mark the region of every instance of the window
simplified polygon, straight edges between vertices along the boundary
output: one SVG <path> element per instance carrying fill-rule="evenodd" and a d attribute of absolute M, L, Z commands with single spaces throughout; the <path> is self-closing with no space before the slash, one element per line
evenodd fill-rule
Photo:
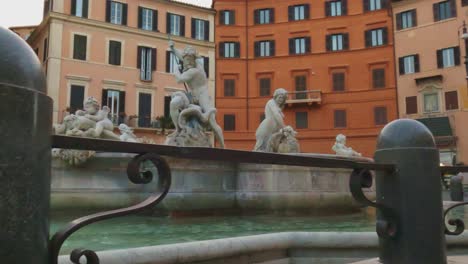
<path fill-rule="evenodd" d="M 223 10 L 221 11 L 220 12 L 220 19 L 219 23 L 222 25 L 234 25 L 235 23 L 235 12 L 232 10 Z"/>
<path fill-rule="evenodd" d="M 152 102 L 152 95 L 147 93 L 138 93 L 138 126 L 141 127 L 151 127 L 151 123 L 152 105 L 151 100 Z"/>
<path fill-rule="evenodd" d="M 458 95 L 457 91 L 451 91 L 445 93 L 445 100 L 446 110 L 457 110 L 459 109 L 458 100 Z"/>
<path fill-rule="evenodd" d="M 224 96 L 228 97 L 235 96 L 235 80 L 233 79 L 225 79 L 224 82 Z"/>
<path fill-rule="evenodd" d="M 69 102 L 70 109 L 70 113 L 74 113 L 78 110 L 82 110 L 83 108 L 84 97 L 85 87 L 80 85 L 71 85 L 70 90 L 70 104 Z"/>
<path fill-rule="evenodd" d="M 127 4 L 122 3 L 113 1 L 107 1 L 106 4 L 106 21 L 112 23 L 112 24 L 123 25 L 127 25 Z"/>
<path fill-rule="evenodd" d="M 387 28 L 377 28 L 379 29 L 374 29 L 366 31 L 365 33 L 365 37 L 366 47 L 372 47 L 386 45 L 388 40 L 387 31 L 388 33 Z"/>
<path fill-rule="evenodd" d="M 72 0 L 71 3 L 71 15 L 79 17 L 88 18 L 88 12 L 89 0 Z"/>
<path fill-rule="evenodd" d="M 221 42 L 219 45 L 220 57 L 227 58 L 237 58 L 239 57 L 240 49 L 240 44 L 237 42 Z"/>
<path fill-rule="evenodd" d="M 48 56 L 48 39 L 46 38 L 44 39 L 43 48 L 43 62 L 45 62 L 47 60 Z"/>
<path fill-rule="evenodd" d="M 438 93 L 426 93 L 428 94 L 424 94 L 424 112 L 428 113 L 433 112 L 438 112 L 439 110 L 439 98 Z"/>
<path fill-rule="evenodd" d="M 119 114 L 125 112 L 125 92 L 123 91 L 111 90 L 103 90 L 102 95 L 102 106 L 106 106 L 110 108 L 109 116 L 110 120 L 116 125 L 120 124 L 119 123 Z"/>
<path fill-rule="evenodd" d="M 255 48 L 254 46 L 255 51 L 254 52 L 256 57 L 265 57 L 274 56 L 275 54 L 275 41 L 271 40 L 267 41 L 261 41 L 255 42 Z"/>
<path fill-rule="evenodd" d="M 447 0 L 449 1 L 445 1 L 433 4 L 433 9 L 434 21 L 438 21 L 448 19 L 456 16 L 457 12 L 456 7 L 456 1 L 454 0 Z"/>
<path fill-rule="evenodd" d="M 375 107 L 374 109 L 374 113 L 375 125 L 384 125 L 388 123 L 387 114 L 387 108 L 385 107 Z"/>
<path fill-rule="evenodd" d="M 348 125 L 347 124 L 346 110 L 335 110 L 334 113 L 334 127 L 337 128 L 344 128 Z"/>
<path fill-rule="evenodd" d="M 288 9 L 288 15 L 289 21 L 293 21 L 304 20 L 309 19 L 310 6 L 307 4 L 303 4 L 305 5 L 301 5 L 289 6 Z"/>
<path fill-rule="evenodd" d="M 420 71 L 419 67 L 419 55 L 410 55 L 400 58 L 399 59 L 399 71 L 400 75 L 409 74 L 415 73 Z"/>
<path fill-rule="evenodd" d="M 73 59 L 82 60 L 86 60 L 87 48 L 87 36 L 79 35 L 74 35 L 73 57 Z"/>
<path fill-rule="evenodd" d="M 417 16 L 416 9 L 414 9 L 412 10 L 407 11 L 397 14 L 396 17 L 397 29 L 399 30 L 403 29 L 410 28 L 417 26 Z"/>
<path fill-rule="evenodd" d="M 159 11 L 146 8 L 140 7 L 138 9 L 138 28 L 145 30 L 152 31 L 158 31 L 158 12 Z"/>
<path fill-rule="evenodd" d="M 168 34 L 179 36 L 185 36 L 185 17 L 183 16 L 178 15 L 169 13 L 167 13 L 166 30 Z"/>
<path fill-rule="evenodd" d="M 156 49 L 152 48 L 139 46 L 138 48 L 137 61 L 137 66 L 140 70 L 140 80 L 145 81 L 151 81 L 152 79 L 152 71 L 156 71 Z"/>
<path fill-rule="evenodd" d="M 345 73 L 343 72 L 337 72 L 332 74 L 333 84 L 333 90 L 336 91 L 344 91 L 345 89 Z"/>
<path fill-rule="evenodd" d="M 311 48 L 309 47 L 311 46 L 310 42 L 310 37 L 301 37 L 299 38 L 293 38 L 289 39 L 289 53 L 292 55 L 297 54 L 295 55 L 310 53 Z"/>
<path fill-rule="evenodd" d="M 327 35 L 326 38 L 326 45 L 327 51 L 336 51 L 345 50 L 349 49 L 349 36 L 350 35 L 342 33 L 344 34 L 337 34 Z"/>
<path fill-rule="evenodd" d="M 373 88 L 377 89 L 378 88 L 384 88 L 386 87 L 385 74 L 385 69 L 374 69 L 372 70 Z"/>
<path fill-rule="evenodd" d="M 409 97 L 406 97 L 406 114 L 417 114 L 418 112 L 417 96 L 413 96 Z"/>
<path fill-rule="evenodd" d="M 192 18 L 192 38 L 199 40 L 203 40 L 208 41 L 209 39 L 209 21 L 198 19 L 196 19 Z"/>
<path fill-rule="evenodd" d="M 295 95 L 295 99 L 306 99 L 307 97 L 307 78 L 305 75 L 295 76 L 295 89 L 296 93 Z"/>
<path fill-rule="evenodd" d="M 259 80 L 260 90 L 260 96 L 270 96 L 271 92 L 271 79 L 269 78 L 262 78 Z"/>
<path fill-rule="evenodd" d="M 346 15 L 347 13 L 347 1 L 345 0 L 337 0 L 333 1 L 329 1 L 325 3 L 326 5 L 326 16 L 339 16 Z"/>
<path fill-rule="evenodd" d="M 226 114 L 225 116 L 224 114 L 224 131 L 235 131 L 235 115 L 230 114 Z"/>
<path fill-rule="evenodd" d="M 172 97 L 170 96 L 164 96 L 164 117 L 166 118 L 170 118 L 170 103 L 172 99 Z"/>
<path fill-rule="evenodd" d="M 387 4 L 387 0 L 364 0 L 364 10 L 367 11 L 373 11 L 380 10 L 386 8 Z"/>
<path fill-rule="evenodd" d="M 299 129 L 307 129 L 308 127 L 308 112 L 296 112 L 296 128 Z"/>
<path fill-rule="evenodd" d="M 174 74 L 174 73 L 179 72 L 179 62 L 177 57 L 170 51 L 166 51 L 166 72 Z"/>
<path fill-rule="evenodd" d="M 460 48 L 458 47 L 453 47 L 449 48 L 443 49 L 437 51 L 437 58 L 438 68 L 444 68 L 456 66 L 460 65 Z"/>
<path fill-rule="evenodd" d="M 207 78 L 209 78 L 209 72 L 210 68 L 209 63 L 209 57 L 202 56 L 202 59 L 198 61 L 201 63 L 202 63 L 204 69 L 206 74 Z"/>
<path fill-rule="evenodd" d="M 254 11 L 254 20 L 255 24 L 267 24 L 274 23 L 274 9 L 270 8 L 268 9 L 259 9 Z"/>
<path fill-rule="evenodd" d="M 109 64 L 114 65 L 121 65 L 121 42 L 111 40 L 109 43 Z"/>

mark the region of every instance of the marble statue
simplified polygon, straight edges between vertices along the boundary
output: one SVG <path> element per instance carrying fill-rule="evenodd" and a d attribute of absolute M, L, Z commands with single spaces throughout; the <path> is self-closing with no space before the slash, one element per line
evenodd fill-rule
<path fill-rule="evenodd" d="M 296 138 L 297 132 L 290 126 L 286 126 L 282 128 L 277 132 L 272 135 L 268 143 L 267 152 L 280 153 L 300 153 L 300 149 L 298 141 Z"/>
<path fill-rule="evenodd" d="M 183 69 L 179 72 L 174 73 L 175 78 L 178 83 L 185 83 L 188 92 L 176 92 L 172 94 L 170 105 L 170 115 L 175 127 L 175 132 L 168 136 L 165 144 L 177 146 L 188 146 L 213 147 L 207 130 L 211 130 L 214 134 L 221 148 L 225 148 L 223 133 L 221 127 L 217 124 L 215 116 L 216 112 L 213 101 L 209 94 L 208 85 L 208 80 L 203 65 L 197 62 L 198 55 L 196 50 L 192 47 L 188 46 L 182 52 L 174 47 L 174 41 L 169 41 L 169 48 L 178 59 L 183 62 Z"/>
<path fill-rule="evenodd" d="M 332 148 L 332 150 L 336 152 L 336 155 L 340 156 L 351 157 L 359 157 L 363 156 L 359 153 L 355 151 L 350 147 L 347 147 L 346 144 L 346 136 L 342 134 L 338 134 L 340 135 L 337 135 L 335 144 L 334 145 Z"/>
<path fill-rule="evenodd" d="M 118 127 L 121 134 L 119 138 L 120 138 L 121 141 L 126 142 L 139 143 L 139 141 L 137 137 L 133 132 L 133 129 L 122 123 Z"/>

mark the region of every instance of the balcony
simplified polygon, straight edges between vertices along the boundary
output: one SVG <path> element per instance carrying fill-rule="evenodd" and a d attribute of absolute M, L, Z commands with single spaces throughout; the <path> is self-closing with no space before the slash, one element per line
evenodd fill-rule
<path fill-rule="evenodd" d="M 314 104 L 320 105 L 322 100 L 321 94 L 321 90 L 304 90 L 306 91 L 301 91 L 289 92 L 288 95 L 288 99 L 286 102 L 287 106 L 291 107 L 292 106 L 298 104 L 306 104 L 310 106 Z"/>

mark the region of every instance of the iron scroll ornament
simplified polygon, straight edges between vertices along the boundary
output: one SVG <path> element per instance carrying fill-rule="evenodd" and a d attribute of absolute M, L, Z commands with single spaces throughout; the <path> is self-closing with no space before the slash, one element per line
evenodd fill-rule
<path fill-rule="evenodd" d="M 454 218 L 456 219 L 449 219 L 445 225 L 445 234 L 448 235 L 457 236 L 463 233 L 465 229 L 465 225 L 463 220 L 458 218 Z M 447 208 L 444 212 L 444 221 L 450 211 L 458 207 L 468 205 L 468 202 L 464 202 L 462 203 L 458 203 Z M 447 224 L 451 226 L 455 226 L 455 230 L 453 231 L 452 231 L 448 228 Z"/>
<path fill-rule="evenodd" d="M 127 169 L 127 174 L 130 181 L 135 184 L 149 184 L 153 179 L 153 175 L 151 171 L 141 171 L 140 168 L 144 161 L 150 161 L 157 169 L 159 175 L 157 192 L 153 194 L 143 202 L 126 208 L 118 209 L 94 214 L 74 220 L 54 235 L 50 241 L 50 258 L 52 264 L 57 264 L 60 250 L 65 240 L 75 232 L 84 227 L 93 223 L 113 218 L 125 216 L 139 212 L 153 207 L 161 202 L 165 197 L 169 191 L 171 184 L 171 172 L 168 163 L 158 155 L 153 153 L 148 153 L 135 156 L 129 163 Z M 100 262 L 96 252 L 88 249 L 74 249 L 70 255 L 70 260 L 76 264 L 80 264 L 80 258 L 85 257 L 87 264 L 99 264 Z"/>
<path fill-rule="evenodd" d="M 363 192 L 363 188 L 371 188 L 373 184 L 373 177 L 369 169 L 357 168 L 353 170 L 351 175 L 349 184 L 351 193 L 354 199 L 360 204 L 365 207 L 373 207 L 379 210 L 383 216 L 384 220 L 377 220 L 376 225 L 376 231 L 379 237 L 386 238 L 392 238 L 396 237 L 398 229 L 398 221 L 394 210 L 382 204 L 371 201 L 367 198 Z"/>

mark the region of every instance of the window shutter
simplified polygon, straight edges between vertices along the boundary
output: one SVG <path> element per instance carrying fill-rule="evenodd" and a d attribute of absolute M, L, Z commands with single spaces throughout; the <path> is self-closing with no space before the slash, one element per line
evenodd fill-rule
<path fill-rule="evenodd" d="M 344 91 L 345 87 L 344 88 L 345 78 L 345 74 L 343 73 L 334 73 L 332 74 L 333 86 L 333 90 L 336 91 Z"/>
<path fill-rule="evenodd" d="M 209 21 L 205 21 L 204 24 L 204 30 L 205 28 L 204 32 L 205 36 L 204 34 L 204 39 L 205 41 L 209 41 L 210 31 L 210 23 Z"/>
<path fill-rule="evenodd" d="M 76 0 L 71 0 L 71 15 L 76 16 Z"/>
<path fill-rule="evenodd" d="M 115 56 L 116 54 L 116 65 L 121 65 L 121 44 L 120 42 L 116 42 L 117 46 L 116 44 Z"/>
<path fill-rule="evenodd" d="M 369 0 L 363 0 L 363 6 L 364 12 L 369 11 Z"/>
<path fill-rule="evenodd" d="M 451 17 L 456 17 L 457 15 L 456 1 L 454 0 L 450 0 L 450 3 Z"/>
<path fill-rule="evenodd" d="M 365 43 L 366 47 L 370 47 L 372 46 L 371 31 L 372 30 L 369 30 L 365 31 Z"/>
<path fill-rule="evenodd" d="M 457 91 L 449 91 L 451 92 L 446 92 L 445 94 L 446 110 L 455 110 L 459 109 L 458 100 L 458 96 Z"/>
<path fill-rule="evenodd" d="M 274 23 L 275 21 L 275 10 L 274 8 L 270 8 L 269 10 L 270 14 L 269 13 L 270 17 L 269 15 L 270 21 L 270 23 Z"/>
<path fill-rule="evenodd" d="M 443 55 L 442 50 L 437 50 L 437 65 L 439 69 L 444 67 L 443 62 Z"/>
<path fill-rule="evenodd" d="M 271 56 L 275 56 L 276 55 L 275 52 L 275 41 L 273 40 L 271 41 L 270 42 L 270 54 Z"/>
<path fill-rule="evenodd" d="M 417 25 L 417 10 L 415 9 L 411 11 L 412 13 L 412 21 L 413 27 L 416 27 Z"/>
<path fill-rule="evenodd" d="M 235 44 L 235 50 L 234 54 L 235 52 L 234 56 L 236 57 L 240 57 L 240 44 L 241 43 L 237 42 Z"/>
<path fill-rule="evenodd" d="M 157 58 L 157 49 L 155 48 L 150 49 L 152 50 L 151 57 L 152 55 L 151 59 L 151 63 L 152 71 L 156 71 L 157 65 L 156 66 Z"/>
<path fill-rule="evenodd" d="M 159 31 L 158 28 L 158 11 L 156 10 L 151 11 L 153 12 L 153 31 L 159 32 L 157 31 Z"/>
<path fill-rule="evenodd" d="M 119 94 L 119 111 L 121 112 L 125 112 L 125 95 L 126 95 L 125 91 L 120 91 Z"/>
<path fill-rule="evenodd" d="M 89 1 L 90 0 L 83 0 L 83 18 L 88 18 Z"/>
<path fill-rule="evenodd" d="M 290 55 L 295 54 L 296 54 L 295 49 L 295 38 L 290 38 L 289 41 L 289 53 Z"/>
<path fill-rule="evenodd" d="M 304 7 L 304 16 L 306 20 L 310 18 L 310 6 L 309 4 L 305 4 Z"/>
<path fill-rule="evenodd" d="M 141 61 L 142 63 L 141 59 L 142 60 L 141 56 L 143 47 L 139 46 L 138 45 L 137 52 L 137 68 L 140 69 L 141 69 Z"/>
<path fill-rule="evenodd" d="M 235 23 L 235 11 L 229 11 L 230 13 L 230 25 L 234 25 Z"/>
<path fill-rule="evenodd" d="M 294 19 L 294 6 L 288 6 L 288 19 L 289 21 L 293 21 Z"/>
<path fill-rule="evenodd" d="M 224 115 L 224 130 L 227 131 L 235 131 L 235 115 L 226 114 L 228 115 Z"/>
<path fill-rule="evenodd" d="M 122 3 L 122 25 L 127 25 L 127 18 L 128 8 L 128 4 L 126 4 Z"/>
<path fill-rule="evenodd" d="M 111 6 L 111 2 L 112 1 L 108 0 L 106 2 L 106 22 L 110 22 L 110 14 Z"/>
<path fill-rule="evenodd" d="M 196 28 L 195 29 L 196 23 L 196 21 L 193 17 L 191 20 L 191 38 L 195 38 Z"/>
<path fill-rule="evenodd" d="M 374 111 L 375 123 L 377 125 L 385 125 L 387 122 L 387 108 L 385 107 L 376 107 L 375 109 L 374 107 Z"/>
<path fill-rule="evenodd" d="M 433 12 L 434 20 L 435 22 L 440 20 L 439 15 L 439 5 L 440 4 L 436 3 L 434 4 L 433 5 Z"/>
<path fill-rule="evenodd" d="M 171 51 L 167 50 L 166 53 L 166 72 L 169 73 L 170 73 L 171 53 Z"/>
<path fill-rule="evenodd" d="M 171 23 L 171 18 L 172 14 L 168 13 L 166 15 L 166 33 L 169 34 L 171 33 L 170 29 Z"/>
<path fill-rule="evenodd" d="M 209 57 L 203 57 L 204 64 L 204 68 L 207 78 L 209 78 Z"/>
<path fill-rule="evenodd" d="M 415 96 L 411 96 L 413 97 L 406 97 L 406 114 L 416 114 L 418 111 L 417 101 L 417 97 Z"/>
<path fill-rule="evenodd" d="M 388 1 L 386 0 L 381 0 L 381 3 L 382 9 L 386 9 L 387 7 Z"/>
<path fill-rule="evenodd" d="M 327 1 L 325 3 L 325 15 L 327 16 L 331 16 L 331 3 Z"/>
<path fill-rule="evenodd" d="M 219 54 L 220 57 L 225 57 L 225 46 L 224 42 L 219 42 L 218 46 Z"/>
<path fill-rule="evenodd" d="M 348 0 L 342 0 L 342 13 L 343 15 L 347 15 L 348 10 L 347 1 Z"/>
<path fill-rule="evenodd" d="M 372 74 L 373 72 L 373 88 L 385 88 L 385 69 L 373 69 Z"/>
<path fill-rule="evenodd" d="M 142 7 L 138 7 L 138 28 L 140 28 L 141 30 L 142 26 L 143 13 L 143 9 Z"/>
<path fill-rule="evenodd" d="M 454 56 L 455 64 L 456 66 L 460 65 L 461 61 L 460 60 L 460 47 L 458 46 L 456 47 L 454 47 Z"/>
<path fill-rule="evenodd" d="M 382 29 L 383 31 L 382 36 L 383 34 L 383 43 L 384 45 L 388 44 L 388 30 L 386 27 Z"/>
<path fill-rule="evenodd" d="M 468 0 L 462 0 L 462 6 L 467 6 L 468 4 Z"/>
<path fill-rule="evenodd" d="M 259 14 L 260 10 L 256 9 L 255 11 L 254 9 L 254 24 L 258 24 L 260 23 L 259 18 Z"/>
<path fill-rule="evenodd" d="M 107 102 L 108 90 L 104 90 L 106 89 L 102 90 L 102 94 L 101 107 L 103 106 L 107 106 Z"/>
<path fill-rule="evenodd" d="M 337 128 L 346 127 L 347 125 L 346 115 L 346 111 L 344 110 L 335 110 L 334 113 L 334 127 Z"/>
<path fill-rule="evenodd" d="M 401 30 L 402 28 L 402 15 L 403 14 L 400 13 L 396 14 L 396 24 L 397 30 Z"/>
<path fill-rule="evenodd" d="M 260 43 L 261 42 L 258 41 L 254 42 L 254 55 L 255 57 L 259 57 L 260 55 Z"/>
<path fill-rule="evenodd" d="M 345 50 L 349 50 L 349 35 L 348 33 L 344 33 L 343 35 L 342 33 L 343 39 L 343 47 Z"/>
<path fill-rule="evenodd" d="M 185 36 L 185 16 L 180 16 L 180 23 L 181 27 L 180 32 L 181 32 L 181 36 Z"/>
<path fill-rule="evenodd" d="M 224 25 L 225 23 L 225 12 L 227 11 L 222 11 L 224 10 L 220 11 L 219 16 L 219 23 L 220 25 Z"/>
<path fill-rule="evenodd" d="M 405 74 L 404 63 L 404 57 L 400 57 L 399 60 L 399 74 L 401 75 Z"/>
<path fill-rule="evenodd" d="M 306 53 L 310 53 L 311 51 L 311 39 L 310 37 L 306 37 L 305 39 L 305 43 L 306 47 L 305 46 L 306 52 Z"/>
<path fill-rule="evenodd" d="M 326 49 L 327 51 L 331 51 L 332 47 L 332 35 L 326 35 Z"/>
<path fill-rule="evenodd" d="M 416 74 L 418 72 L 420 72 L 420 65 L 419 54 L 415 54 L 417 55 L 414 55 L 414 61 L 415 65 L 414 66 Z"/>

